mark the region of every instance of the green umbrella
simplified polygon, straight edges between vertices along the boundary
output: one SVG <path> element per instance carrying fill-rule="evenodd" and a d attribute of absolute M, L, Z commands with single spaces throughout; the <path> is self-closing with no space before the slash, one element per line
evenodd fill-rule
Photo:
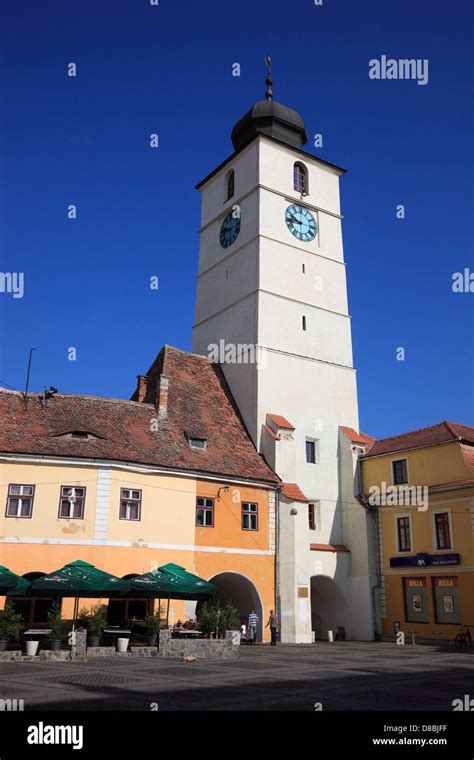
<path fill-rule="evenodd" d="M 52 573 L 43 576 L 32 583 L 32 590 L 47 593 L 51 596 L 57 595 L 65 597 L 70 596 L 75 597 L 74 614 L 74 621 L 76 620 L 79 597 L 110 597 L 128 591 L 131 586 L 131 582 L 117 577 L 101 570 L 89 563 L 77 560 Z"/>
<path fill-rule="evenodd" d="M 165 577 L 177 582 L 176 591 L 181 595 L 174 598 L 183 598 L 199 600 L 211 597 L 217 592 L 217 588 L 214 584 L 203 579 L 185 570 L 186 569 L 172 562 L 160 567 L 159 570 Z"/>
<path fill-rule="evenodd" d="M 30 581 L 21 577 L 14 573 L 4 566 L 0 564 L 0 594 L 15 595 L 19 593 L 25 593 L 26 589 L 30 586 Z"/>
<path fill-rule="evenodd" d="M 142 575 L 137 576 L 132 579 L 132 592 L 135 591 L 141 595 L 156 597 L 156 596 L 165 597 L 169 595 L 174 598 L 174 594 L 185 593 L 187 589 L 179 580 L 161 572 L 160 570 L 156 569 Z"/>

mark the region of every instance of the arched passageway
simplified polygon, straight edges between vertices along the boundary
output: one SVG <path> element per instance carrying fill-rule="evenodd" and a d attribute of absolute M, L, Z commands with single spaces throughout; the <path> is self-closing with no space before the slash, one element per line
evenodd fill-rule
<path fill-rule="evenodd" d="M 218 599 L 222 602 L 230 601 L 237 608 L 240 620 L 248 625 L 248 615 L 254 609 L 259 619 L 259 623 L 257 629 L 257 640 L 262 641 L 263 625 L 263 610 L 261 601 L 257 590 L 253 583 L 246 577 L 237 573 L 229 572 L 222 572 L 208 579 L 216 585 L 218 590 L 217 595 Z"/>
<path fill-rule="evenodd" d="M 327 576 L 319 575 L 311 577 L 311 615 L 312 629 L 316 640 L 327 640 L 329 630 L 333 631 L 335 637 L 339 626 L 344 627 L 347 632 L 348 616 L 348 606 L 345 597 L 336 581 Z"/>

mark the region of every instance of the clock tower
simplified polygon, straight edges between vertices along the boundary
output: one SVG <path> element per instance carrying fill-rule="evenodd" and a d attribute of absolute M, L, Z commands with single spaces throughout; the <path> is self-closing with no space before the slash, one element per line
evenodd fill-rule
<path fill-rule="evenodd" d="M 278 602 L 282 640 L 309 642 L 343 626 L 349 638 L 373 638 L 372 602 L 375 579 L 369 574 L 372 520 L 354 495 L 357 453 L 353 443 L 339 428 L 358 430 L 356 375 L 352 359 L 351 322 L 348 309 L 339 189 L 339 182 L 345 170 L 304 150 L 308 140 L 303 118 L 294 110 L 274 101 L 268 72 L 266 99 L 256 103 L 234 126 L 231 137 L 235 151 L 197 186 L 202 194 L 199 265 L 193 351 L 220 363 L 253 442 L 283 481 L 276 523 Z"/>

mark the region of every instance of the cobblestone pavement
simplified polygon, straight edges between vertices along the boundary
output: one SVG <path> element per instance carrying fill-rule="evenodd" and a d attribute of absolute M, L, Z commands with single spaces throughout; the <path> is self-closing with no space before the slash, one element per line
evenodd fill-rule
<path fill-rule="evenodd" d="M 234 661 L 203 661 L 187 663 L 172 659 L 99 659 L 82 663 L 62 662 L 0 662 L 0 698 L 24 699 L 25 711 L 38 710 L 275 710 L 310 711 L 315 709 L 315 703 L 321 703 L 323 710 L 452 710 L 452 701 L 467 694 L 474 698 L 474 651 L 459 652 L 430 646 L 398 646 L 388 643 L 335 642 L 306 645 L 292 645 L 241 647 L 239 659 Z"/>

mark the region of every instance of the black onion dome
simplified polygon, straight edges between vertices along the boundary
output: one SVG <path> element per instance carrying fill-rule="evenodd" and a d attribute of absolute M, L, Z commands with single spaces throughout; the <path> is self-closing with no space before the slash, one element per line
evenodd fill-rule
<path fill-rule="evenodd" d="M 272 100 L 259 101 L 237 122 L 232 131 L 231 137 L 235 150 L 240 150 L 258 133 L 263 133 L 297 148 L 302 148 L 308 141 L 303 118 L 298 112 L 286 106 Z"/>

